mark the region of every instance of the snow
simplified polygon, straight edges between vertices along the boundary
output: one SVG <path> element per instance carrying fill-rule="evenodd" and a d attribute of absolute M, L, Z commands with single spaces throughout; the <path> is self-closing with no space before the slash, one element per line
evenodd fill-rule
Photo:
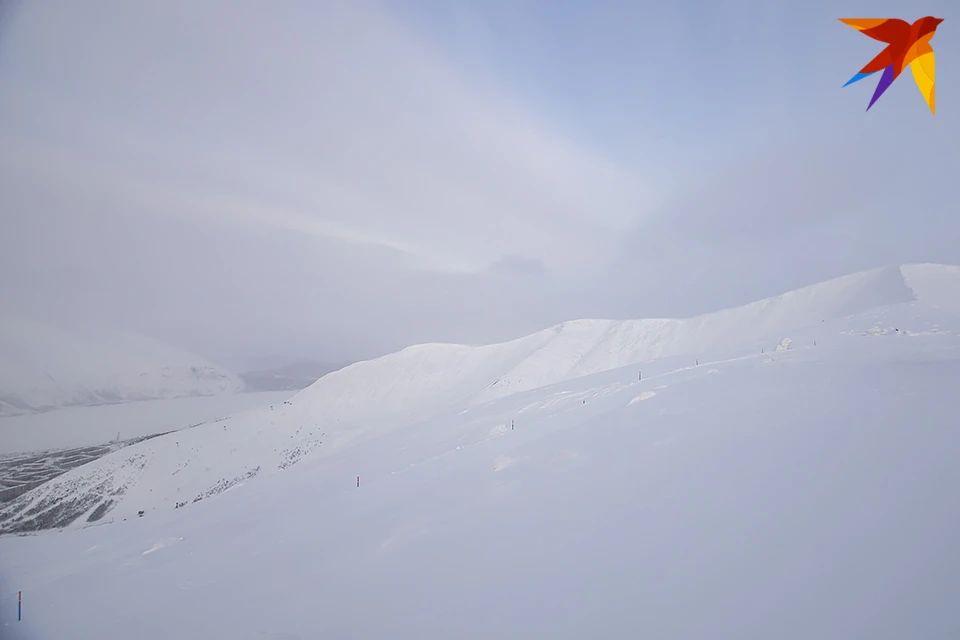
<path fill-rule="evenodd" d="M 290 398 L 292 391 L 241 393 L 128 402 L 119 404 L 83 407 L 70 407 L 48 412 L 0 418 L 0 455 L 23 452 L 32 452 L 100 445 L 117 439 L 124 440 L 182 429 L 205 422 L 228 417 L 233 414 L 255 408 L 278 404 Z"/>
<path fill-rule="evenodd" d="M 70 406 L 98 405 L 130 401 L 234 393 L 244 390 L 243 381 L 236 375 L 200 357 L 139 336 L 119 333 L 111 334 L 83 331 L 70 332 L 13 315 L 6 315 L 0 321 L 0 416 L 18 415 Z"/>
<path fill-rule="evenodd" d="M 647 400 L 655 396 L 657 391 L 649 390 L 645 390 L 631 400 L 629 404 L 633 404 Z M 718 372 L 720 370 L 711 370 L 710 373 L 714 372 Z"/>
<path fill-rule="evenodd" d="M 281 473 L 307 457 L 328 456 L 355 444 L 433 417 L 477 409 L 512 396 L 644 362 L 644 380 L 652 380 L 650 362 L 664 363 L 682 357 L 684 368 L 696 366 L 698 354 L 745 347 L 752 357 L 765 343 L 775 351 L 796 344 L 812 344 L 814 337 L 781 337 L 788 332 L 824 332 L 826 321 L 842 323 L 837 331 L 866 330 L 850 323 L 850 318 L 869 319 L 866 329 L 888 320 L 890 311 L 902 315 L 904 331 L 929 331 L 937 325 L 926 322 L 910 324 L 911 315 L 922 310 L 925 320 L 945 311 L 922 300 L 913 288 L 942 292 L 953 279 L 953 268 L 913 270 L 904 267 L 877 269 L 840 278 L 740 307 L 690 319 L 622 321 L 583 320 L 570 322 L 506 343 L 479 347 L 439 344 L 418 345 L 378 359 L 354 364 L 326 376 L 280 405 L 253 409 L 171 435 L 140 443 L 68 472 L 0 509 L 0 521 L 15 511 L 33 514 L 17 527 L 30 528 L 30 519 L 65 526 L 67 517 L 76 518 L 71 527 L 84 526 L 86 519 L 78 516 L 108 502 L 110 506 L 105 522 L 141 509 L 156 510 L 198 502 L 255 477 Z M 600 393 L 616 393 L 630 383 L 624 378 Z M 560 401 L 584 402 L 581 394 Z"/>
<path fill-rule="evenodd" d="M 905 282 L 918 297 L 939 308 L 945 308 L 955 311 L 960 310 L 960 297 L 956 294 L 960 285 L 960 266 L 932 264 L 905 265 L 901 269 Z"/>
<path fill-rule="evenodd" d="M 328 410 L 332 406 L 358 417 L 375 413 L 395 413 L 414 405 L 422 407 L 427 399 L 434 407 L 468 399 L 480 402 L 635 363 L 681 354 L 699 352 L 719 344 L 735 344 L 748 340 L 762 340 L 776 334 L 884 305 L 911 302 L 916 295 L 899 267 L 876 269 L 832 280 L 744 306 L 688 319 L 652 319 L 627 321 L 575 320 L 505 344 L 476 347 L 457 345 L 420 345 L 373 361 L 357 363 L 325 377 L 297 396 L 297 404 L 308 404 Z M 934 270 L 915 279 L 921 286 L 944 279 L 942 274 Z M 477 386 L 489 380 L 478 394 Z M 949 277 L 950 267 L 942 267 Z"/>
<path fill-rule="evenodd" d="M 912 273 L 907 268 L 868 272 L 700 319 L 620 323 L 582 321 L 490 348 L 427 344 L 331 374 L 285 403 L 140 443 L 70 472 L 26 495 L 19 508 L 91 496 L 79 520 L 63 531 L 0 538 L 0 602 L 10 602 L 23 590 L 25 621 L 17 624 L 13 607 L 0 607 L 2 637 L 195 638 L 310 638 L 667 637 L 671 638 L 952 637 L 960 634 L 960 558 L 953 549 L 960 530 L 960 504 L 954 498 L 960 442 L 952 400 L 960 370 L 960 315 L 948 308 L 950 268 Z M 116 503 L 105 517 L 89 526 L 85 517 L 107 496 Z M 646 360 L 640 382 L 636 363 L 616 353 L 614 334 L 626 350 Z M 659 327 L 669 345 L 659 345 L 639 328 Z M 488 390 L 504 378 L 513 381 L 508 392 Z M 775 350 L 787 334 L 791 349 Z M 892 330 L 868 337 L 872 326 Z"/>

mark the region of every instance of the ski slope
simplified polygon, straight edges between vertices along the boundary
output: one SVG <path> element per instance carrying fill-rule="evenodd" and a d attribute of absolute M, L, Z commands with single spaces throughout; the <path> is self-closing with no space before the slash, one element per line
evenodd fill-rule
<path fill-rule="evenodd" d="M 65 407 L 113 404 L 132 401 L 236 393 L 244 389 L 243 381 L 238 376 L 200 357 L 139 336 L 124 334 L 105 335 L 94 332 L 71 332 L 12 315 L 0 317 L 0 417 L 42 412 Z"/>
<path fill-rule="evenodd" d="M 952 497 L 960 477 L 960 438 L 952 399 L 960 373 L 960 280 L 954 267 L 908 267 L 867 272 L 693 320 L 571 323 L 506 344 L 478 348 L 428 344 L 332 373 L 282 404 L 138 444 L 70 472 L 23 497 L 17 512 L 38 519 L 80 513 L 65 531 L 0 538 L 0 598 L 8 602 L 23 590 L 27 618 L 19 624 L 11 607 L 0 607 L 3 637 L 143 637 L 315 638 L 664 637 L 674 638 L 953 637 L 960 634 L 960 558 L 953 549 L 960 530 L 960 504 Z M 86 521 L 108 499 L 112 508 L 92 524 Z"/>

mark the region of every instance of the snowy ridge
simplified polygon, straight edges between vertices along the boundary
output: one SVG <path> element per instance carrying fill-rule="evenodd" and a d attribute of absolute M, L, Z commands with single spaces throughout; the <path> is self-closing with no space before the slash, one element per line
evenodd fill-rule
<path fill-rule="evenodd" d="M 924 268 L 886 267 L 845 276 L 742 306 L 687 319 L 599 320 L 573 320 L 514 341 L 481 347 L 436 344 L 420 345 L 374 360 L 358 363 L 328 375 L 296 396 L 297 403 L 328 410 L 332 407 L 346 409 L 351 415 L 390 414 L 418 405 L 423 398 L 438 406 L 465 400 L 482 402 L 574 378 L 649 360 L 772 337 L 776 334 L 881 306 L 909 302 L 917 297 L 903 272 L 911 273 L 911 281 L 922 291 L 960 292 L 960 279 L 953 281 L 951 267 L 928 265 Z"/>
<path fill-rule="evenodd" d="M 633 379 L 634 367 L 581 378 L 410 425 L 327 456 L 319 455 L 267 477 L 269 453 L 257 465 L 196 487 L 200 503 L 177 509 L 155 497 L 191 472 L 198 478 L 240 442 L 240 422 L 203 434 L 204 457 L 185 457 L 163 477 L 159 459 L 137 459 L 134 447 L 86 475 L 108 495 L 143 474 L 142 487 L 134 487 L 109 511 L 91 490 L 89 503 L 70 506 L 102 526 L 45 535 L 0 537 L 2 637 L 127 639 L 216 638 L 299 640 L 318 638 L 397 638 L 486 640 L 490 638 L 667 638 L 678 640 L 765 638 L 960 638 L 960 574 L 955 544 L 960 534 L 957 451 L 960 447 L 953 397 L 960 372 L 960 323 L 956 317 L 908 302 L 792 331 L 793 348 L 761 355 L 751 344 L 731 354 L 699 353 L 702 366 L 690 366 L 688 356 L 646 364 L 644 382 Z M 275 422 L 272 448 L 294 441 L 283 417 Z M 874 325 L 902 330 L 879 334 L 865 331 Z M 22 589 L 24 618 L 18 622 L 17 596 Z M 184 482 L 178 500 L 191 500 Z M 920 334 L 937 324 L 942 333 Z"/>
<path fill-rule="evenodd" d="M 122 335 L 71 334 L 56 328 L 19 318 L 5 317 L 0 324 L 0 416 L 11 416 L 71 406 L 84 406 L 189 396 L 204 396 L 243 391 L 244 385 L 240 378 L 215 364 L 200 357 L 139 336 Z"/>
<path fill-rule="evenodd" d="M 181 508 L 217 495 L 257 477 L 284 471 L 309 457 L 320 458 L 437 416 L 449 416 L 437 424 L 452 424 L 463 412 L 479 410 L 523 392 L 548 387 L 609 371 L 616 380 L 594 395 L 627 392 L 636 381 L 635 371 L 615 371 L 644 361 L 645 374 L 673 356 L 690 355 L 678 369 L 691 368 L 694 352 L 701 358 L 712 352 L 760 359 L 759 344 L 767 344 L 770 353 L 805 329 L 810 337 L 846 336 L 845 341 L 860 341 L 871 335 L 897 335 L 894 330 L 870 333 L 881 322 L 895 322 L 901 338 L 942 335 L 931 318 L 944 316 L 943 302 L 960 297 L 960 283 L 954 267 L 931 266 L 877 269 L 840 278 L 740 307 L 689 319 L 621 321 L 587 320 L 569 322 L 507 343 L 478 347 L 438 344 L 418 345 L 375 360 L 357 363 L 328 375 L 285 402 L 137 444 L 62 475 L 0 509 L 0 530 L 29 530 L 34 522 L 50 526 L 84 526 L 93 514 L 105 522 L 144 509 Z M 499 425 L 510 424 L 509 416 L 502 416 Z"/>
<path fill-rule="evenodd" d="M 906 285 L 914 292 L 918 299 L 937 308 L 941 308 L 954 311 L 960 310 L 960 266 L 933 264 L 913 264 L 903 266 L 900 270 Z"/>

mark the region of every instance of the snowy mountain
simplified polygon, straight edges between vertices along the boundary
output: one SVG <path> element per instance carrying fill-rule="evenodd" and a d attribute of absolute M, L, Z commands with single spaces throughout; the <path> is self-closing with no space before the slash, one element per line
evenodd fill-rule
<path fill-rule="evenodd" d="M 269 475 L 285 469 L 311 455 L 329 455 L 351 445 L 442 414 L 454 422 L 460 414 L 509 398 L 609 371 L 618 382 L 611 390 L 634 388 L 642 368 L 648 375 L 675 356 L 688 365 L 707 358 L 754 357 L 788 347 L 797 334 L 828 341 L 843 332 L 894 331 L 905 337 L 939 331 L 936 319 L 960 312 L 960 268 L 940 265 L 910 265 L 877 269 L 825 282 L 747 305 L 694 318 L 623 321 L 584 320 L 565 323 L 511 342 L 479 347 L 439 344 L 418 345 L 374 360 L 356 363 L 325 376 L 281 405 L 245 412 L 224 420 L 142 443 L 66 474 L 0 510 L 0 530 L 9 530 L 11 517 L 29 505 L 30 518 L 17 519 L 15 529 L 29 529 L 36 523 L 83 526 L 86 516 L 100 505 L 108 505 L 107 513 L 127 514 L 144 509 L 162 509 L 212 496 L 257 475 Z"/>
<path fill-rule="evenodd" d="M 955 498 L 960 442 L 954 399 L 960 366 L 960 268 L 925 265 L 870 271 L 695 319 L 569 323 L 506 344 L 476 347 L 428 344 L 332 373 L 286 402 L 128 447 L 63 475 L 23 496 L 0 512 L 5 530 L 66 525 L 63 534 L 0 538 L 1 598 L 11 602 L 22 589 L 27 617 L 19 624 L 11 607 L 0 608 L 3 636 L 124 638 L 213 637 L 306 639 L 315 637 L 784 638 L 947 638 L 960 634 L 955 604 L 960 596 L 960 505 Z M 90 616 L 109 602 L 111 614 Z"/>
<path fill-rule="evenodd" d="M 120 334 L 73 333 L 25 319 L 9 316 L 0 319 L 0 417 L 45 411 L 62 407 L 98 405 L 142 400 L 241 392 L 245 386 L 239 377 L 200 357 L 139 336 Z"/>
<path fill-rule="evenodd" d="M 457 403 L 473 404 L 632 364 L 753 342 L 760 344 L 789 331 L 879 307 L 919 301 L 932 308 L 960 309 L 960 267 L 941 265 L 908 265 L 870 270 L 825 282 L 743 306 L 687 319 L 653 319 L 622 321 L 582 320 L 568 322 L 507 343 L 479 347 L 439 344 L 418 345 L 372 361 L 357 363 L 330 374 L 294 398 L 306 416 L 315 411 L 346 420 L 362 420 L 396 414 L 420 414 Z"/>

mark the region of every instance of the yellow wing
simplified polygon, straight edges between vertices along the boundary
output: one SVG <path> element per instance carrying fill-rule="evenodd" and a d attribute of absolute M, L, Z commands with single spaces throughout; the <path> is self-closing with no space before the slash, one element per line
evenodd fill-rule
<path fill-rule="evenodd" d="M 860 31 L 870 29 L 880 25 L 888 20 L 885 18 L 874 19 L 852 18 L 839 18 L 840 21 Z"/>
<path fill-rule="evenodd" d="M 931 110 L 935 115 L 935 54 L 932 48 L 926 40 L 921 40 L 912 48 L 907 57 L 910 61 L 910 67 L 916 83 Z"/>

